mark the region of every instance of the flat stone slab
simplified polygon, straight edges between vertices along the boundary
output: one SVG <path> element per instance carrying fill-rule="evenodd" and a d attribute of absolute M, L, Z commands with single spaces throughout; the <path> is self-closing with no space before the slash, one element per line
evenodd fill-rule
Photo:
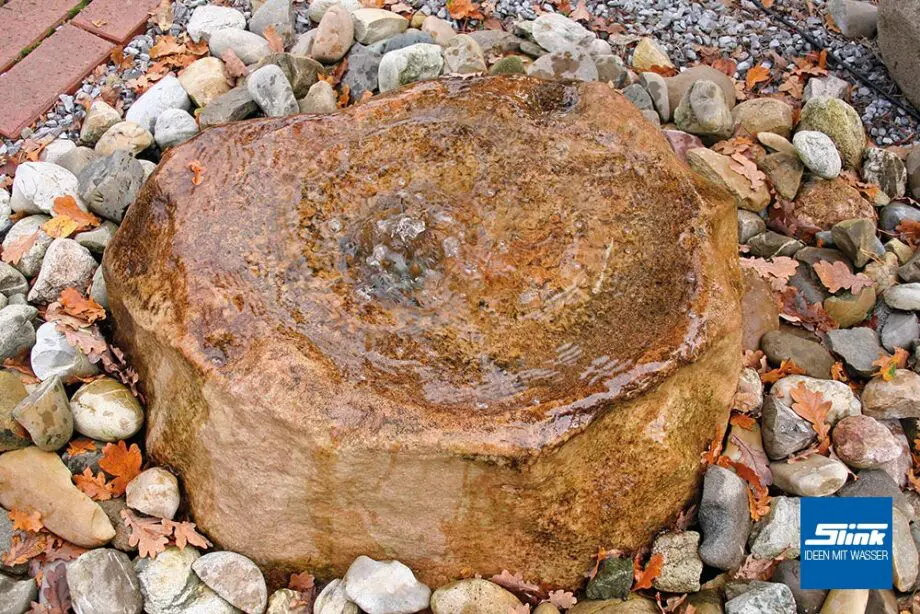
<path fill-rule="evenodd" d="M 124 44 L 136 34 L 140 33 L 144 28 L 152 11 L 158 6 L 159 0 L 94 0 L 76 16 L 71 23 L 87 31 L 118 44 Z"/>
<path fill-rule="evenodd" d="M 664 138 L 624 97 L 606 84 L 549 82 L 520 76 L 423 82 L 332 115 L 266 119 L 215 127 L 171 151 L 130 208 L 103 261 L 117 338 L 141 373 L 149 403 L 148 453 L 180 473 L 195 520 L 219 546 L 246 555 L 271 574 L 306 568 L 340 578 L 356 555 L 402 560 L 431 585 L 471 568 L 486 575 L 510 568 L 557 586 L 576 586 L 599 544 L 631 550 L 645 544 L 694 497 L 700 480 L 699 455 L 725 420 L 741 366 L 736 217 L 730 198 L 682 165 Z M 204 169 L 196 187 L 189 166 L 194 161 Z"/>
<path fill-rule="evenodd" d="M 80 0 L 11 0 L 0 7 L 0 71 L 5 70 L 17 60 L 21 54 L 43 38 L 55 27 L 64 21 L 72 9 L 79 5 Z"/>

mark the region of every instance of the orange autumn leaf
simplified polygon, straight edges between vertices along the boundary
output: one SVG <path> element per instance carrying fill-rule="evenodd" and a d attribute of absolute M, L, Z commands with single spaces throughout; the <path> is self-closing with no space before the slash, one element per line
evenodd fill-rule
<path fill-rule="evenodd" d="M 724 429 L 717 425 L 715 437 L 711 441 L 706 451 L 702 454 L 701 463 L 705 465 L 710 465 L 715 463 L 720 456 L 723 448 Z"/>
<path fill-rule="evenodd" d="M 812 267 L 822 283 L 831 293 L 835 293 L 842 289 L 850 290 L 853 294 L 857 294 L 865 288 L 873 286 L 874 282 L 863 273 L 853 274 L 845 262 L 839 261 L 832 262 L 824 261 L 820 261 L 815 263 Z"/>
<path fill-rule="evenodd" d="M 101 222 L 100 218 L 88 212 L 81 210 L 73 196 L 65 195 L 55 198 L 52 210 L 52 215 L 66 217 L 78 224 L 78 230 L 86 230 L 98 226 Z"/>
<path fill-rule="evenodd" d="M 193 173 L 192 182 L 193 186 L 199 186 L 202 182 L 202 176 L 206 169 L 201 165 L 200 161 L 194 160 L 188 163 L 187 168 Z"/>
<path fill-rule="evenodd" d="M 44 532 L 37 533 L 29 532 L 24 533 L 17 533 L 12 536 L 9 549 L 5 552 L 0 560 L 5 566 L 13 566 L 20 565 L 44 553 L 49 539 L 50 535 Z"/>
<path fill-rule="evenodd" d="M 879 371 L 874 376 L 881 376 L 884 381 L 890 381 L 895 377 L 897 369 L 902 369 L 906 367 L 907 361 L 909 354 L 904 348 L 897 347 L 894 354 L 889 356 L 883 353 L 877 360 L 872 363 L 875 366 L 879 367 Z"/>
<path fill-rule="evenodd" d="M 111 483 L 114 496 L 121 496 L 125 491 L 127 484 L 139 474 L 142 463 L 142 456 L 137 445 L 132 443 L 129 449 L 123 441 L 118 441 L 117 444 L 107 443 L 103 449 L 103 455 L 98 464 L 100 468 L 114 477 Z"/>
<path fill-rule="evenodd" d="M 916 220 L 911 220 L 905 219 L 898 224 L 896 230 L 901 240 L 913 246 L 920 244 L 920 221 Z"/>
<path fill-rule="evenodd" d="M 713 61 L 711 65 L 713 68 L 725 74 L 730 77 L 734 77 L 737 69 L 737 64 L 734 60 L 720 57 Z"/>
<path fill-rule="evenodd" d="M 757 65 L 750 68 L 747 73 L 745 80 L 745 84 L 749 90 L 754 88 L 756 84 L 770 81 L 770 70 L 762 65 Z"/>
<path fill-rule="evenodd" d="M 804 383 L 800 382 L 790 391 L 793 401 L 791 407 L 795 413 L 809 422 L 817 434 L 819 442 L 818 453 L 824 453 L 830 448 L 830 426 L 827 421 L 827 416 L 832 406 L 831 402 L 826 400 L 822 393 L 809 390 Z"/>
<path fill-rule="evenodd" d="M 840 361 L 836 361 L 831 368 L 831 374 L 833 380 L 840 381 L 845 383 L 849 381 L 849 378 L 846 372 L 844 365 Z"/>
<path fill-rule="evenodd" d="M 84 297 L 80 292 L 73 288 L 66 288 L 60 292 L 59 301 L 65 313 L 79 319 L 91 324 L 97 321 L 105 319 L 106 315 L 105 309 L 91 298 Z"/>
<path fill-rule="evenodd" d="M 483 19 L 483 14 L 481 13 L 479 5 L 469 0 L 447 0 L 447 9 L 452 18 L 459 20 L 470 18 L 478 20 Z"/>
<path fill-rule="evenodd" d="M 189 544 L 204 549 L 211 547 L 212 545 L 204 536 L 197 532 L 195 523 L 189 522 L 174 522 L 163 518 L 162 523 L 165 529 L 169 530 L 172 534 L 177 547 L 182 551 Z"/>
<path fill-rule="evenodd" d="M 276 53 L 284 53 L 284 43 L 282 38 L 273 25 L 270 25 L 263 30 L 263 36 L 268 42 L 271 50 Z"/>
<path fill-rule="evenodd" d="M 91 440 L 87 438 L 79 438 L 70 440 L 66 453 L 69 457 L 73 457 L 88 453 L 95 452 L 97 449 L 95 443 Z"/>
<path fill-rule="evenodd" d="M 79 229 L 78 223 L 66 216 L 59 216 L 51 219 L 44 223 L 41 228 L 45 233 L 54 238 L 65 238 L 69 237 Z"/>
<path fill-rule="evenodd" d="M 149 518 L 143 518 L 136 515 L 129 509 L 124 509 L 119 513 L 130 531 L 129 538 L 129 545 L 138 547 L 138 553 L 141 558 L 151 558 L 164 551 L 169 541 L 168 537 L 171 531 L 164 526 L 159 519 Z"/>
<path fill-rule="evenodd" d="M 733 469 L 737 475 L 747 482 L 749 486 L 748 494 L 749 510 L 752 520 L 757 521 L 769 512 L 771 498 L 768 493 L 768 489 L 764 486 L 755 470 L 745 464 L 734 461 L 724 456 L 719 458 L 717 464 L 725 468 Z"/>
<path fill-rule="evenodd" d="M 315 579 L 313 575 L 308 572 L 304 572 L 297 574 L 292 574 L 289 580 L 288 587 L 289 589 L 300 592 L 305 592 L 309 591 L 315 587 Z"/>
<path fill-rule="evenodd" d="M 779 367 L 760 375 L 762 383 L 774 383 L 787 376 L 788 375 L 802 375 L 806 374 L 806 371 L 798 366 L 795 362 L 790 359 L 782 361 Z"/>
<path fill-rule="evenodd" d="M 730 423 L 743 429 L 748 430 L 752 430 L 757 423 L 755 419 L 750 416 L 736 413 L 731 416 Z"/>
<path fill-rule="evenodd" d="M 632 589 L 634 591 L 652 588 L 652 581 L 660 575 L 665 561 L 662 554 L 656 552 L 650 559 L 644 570 L 641 566 L 638 560 L 634 560 L 634 584 Z"/>
<path fill-rule="evenodd" d="M 87 466 L 82 473 L 73 475 L 73 481 L 78 489 L 95 501 L 105 501 L 113 498 L 113 487 L 111 483 L 107 483 L 104 475 L 101 471 L 94 477 L 91 469 Z"/>
<path fill-rule="evenodd" d="M 39 231 L 37 230 L 29 235 L 23 236 L 16 239 L 11 242 L 8 247 L 4 249 L 1 258 L 4 263 L 13 265 L 18 264 L 22 258 L 35 244 L 39 237 Z"/>
<path fill-rule="evenodd" d="M 578 21 L 589 22 L 592 17 L 591 13 L 587 9 L 586 4 L 586 0 L 582 0 L 575 9 L 568 16 L 571 20 Z"/>
<path fill-rule="evenodd" d="M 8 512 L 8 515 L 13 524 L 13 529 L 22 531 L 38 533 L 44 526 L 41 520 L 41 513 L 37 511 L 26 512 L 15 508 Z"/>

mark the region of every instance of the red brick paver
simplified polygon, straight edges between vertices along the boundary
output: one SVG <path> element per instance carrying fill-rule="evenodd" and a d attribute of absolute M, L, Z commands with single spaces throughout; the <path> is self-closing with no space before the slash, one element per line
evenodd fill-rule
<path fill-rule="evenodd" d="M 143 30 L 150 14 L 159 4 L 159 0 L 93 0 L 71 23 L 97 35 L 119 44 L 124 44 L 134 35 Z"/>
<path fill-rule="evenodd" d="M 0 71 L 5 70 L 17 59 L 22 51 L 37 42 L 52 29 L 64 21 L 70 10 L 77 6 L 81 0 L 11 0 L 0 8 Z"/>
<path fill-rule="evenodd" d="M 0 135 L 9 138 L 18 138 L 22 129 L 30 124 L 56 101 L 59 94 L 73 91 L 87 75 L 109 55 L 114 47 L 112 43 L 69 24 L 64 26 L 47 39 L 35 50 L 6 73 L 0 74 Z"/>

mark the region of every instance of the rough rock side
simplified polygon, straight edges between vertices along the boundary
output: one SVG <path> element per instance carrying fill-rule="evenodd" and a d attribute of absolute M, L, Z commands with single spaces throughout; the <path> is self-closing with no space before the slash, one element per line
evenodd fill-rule
<path fill-rule="evenodd" d="M 195 520 L 221 546 L 249 556 L 271 573 L 307 568 L 339 577 L 357 555 L 400 559 L 434 585 L 469 568 L 485 573 L 512 568 L 556 586 L 575 586 L 599 544 L 631 549 L 644 544 L 692 498 L 700 481 L 699 454 L 725 419 L 741 365 L 735 210 L 729 196 L 683 167 L 664 139 L 623 96 L 605 84 L 547 82 L 517 76 L 425 82 L 330 116 L 262 120 L 212 129 L 167 153 L 105 254 L 105 275 L 118 338 L 141 373 L 149 402 L 148 452 L 180 473 Z M 193 186 L 187 164 L 196 159 L 206 170 L 200 186 Z"/>

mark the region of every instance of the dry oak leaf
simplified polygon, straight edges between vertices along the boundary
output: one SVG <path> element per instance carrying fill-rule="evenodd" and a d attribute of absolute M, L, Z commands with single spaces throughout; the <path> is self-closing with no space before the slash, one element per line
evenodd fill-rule
<path fill-rule="evenodd" d="M 79 229 L 79 224 L 73 220 L 66 216 L 59 216 L 51 219 L 44 223 L 41 227 L 44 232 L 50 236 L 56 238 L 66 238 L 70 236 Z"/>
<path fill-rule="evenodd" d="M 13 524 L 13 529 L 23 531 L 36 533 L 40 531 L 44 528 L 41 519 L 41 513 L 37 511 L 27 512 L 20 510 L 14 508 L 7 513 Z"/>
<path fill-rule="evenodd" d="M 573 20 L 578 21 L 590 21 L 592 17 L 591 13 L 587 9 L 586 4 L 586 0 L 583 0 L 576 8 L 568 17 Z"/>
<path fill-rule="evenodd" d="M 736 152 L 730 156 L 733 161 L 729 166 L 732 170 L 748 179 L 751 185 L 751 190 L 757 190 L 765 185 L 766 174 L 760 171 L 755 163 L 741 153 Z"/>
<path fill-rule="evenodd" d="M 634 583 L 632 590 L 634 591 L 651 588 L 653 580 L 660 575 L 665 561 L 662 554 L 658 553 L 651 556 L 648 563 L 644 569 L 641 566 L 638 559 L 634 559 Z"/>
<path fill-rule="evenodd" d="M 192 182 L 193 186 L 199 186 L 202 182 L 202 176 L 206 169 L 201 164 L 199 160 L 193 160 L 188 163 L 187 168 L 193 173 Z"/>
<path fill-rule="evenodd" d="M 701 463 L 705 465 L 715 464 L 720 457 L 723 447 L 723 442 L 725 431 L 723 428 L 717 425 L 715 437 L 711 441 L 706 451 L 701 456 Z"/>
<path fill-rule="evenodd" d="M 790 391 L 793 401 L 791 407 L 795 413 L 809 422 L 818 436 L 819 444 L 818 453 L 824 453 L 830 448 L 830 426 L 827 421 L 827 416 L 832 406 L 831 402 L 825 400 L 822 393 L 810 390 L 801 382 Z"/>
<path fill-rule="evenodd" d="M 753 417 L 743 414 L 733 413 L 730 419 L 730 424 L 737 426 L 742 429 L 750 431 L 756 426 L 757 422 Z"/>
<path fill-rule="evenodd" d="M 184 44 L 178 42 L 174 36 L 170 35 L 166 35 L 158 37 L 155 44 L 149 49 L 149 54 L 152 59 L 155 59 L 171 55 L 184 54 L 187 50 Z"/>
<path fill-rule="evenodd" d="M 881 376 L 884 381 L 890 381 L 895 377 L 897 369 L 902 369 L 906 367 L 907 361 L 909 354 L 904 348 L 896 347 L 893 355 L 888 355 L 884 353 L 875 361 L 872 364 L 879 367 L 879 372 L 874 375 Z"/>
<path fill-rule="evenodd" d="M 224 62 L 226 74 L 233 79 L 240 78 L 247 76 L 249 72 L 248 68 L 232 49 L 227 49 L 220 57 L 223 62 Z"/>
<path fill-rule="evenodd" d="M 95 501 L 105 501 L 113 498 L 113 487 L 111 483 L 107 483 L 105 476 L 101 471 L 94 477 L 91 469 L 87 466 L 82 473 L 73 475 L 73 480 L 78 489 Z"/>
<path fill-rule="evenodd" d="M 12 536 L 9 550 L 3 554 L 2 559 L 3 564 L 11 567 L 25 563 L 34 558 L 39 556 L 44 553 L 48 540 L 50 536 L 45 532 L 37 533 L 28 532 L 24 533 L 17 533 Z"/>
<path fill-rule="evenodd" d="M 38 583 L 43 585 L 40 608 L 43 614 L 66 614 L 72 611 L 72 600 L 66 578 L 66 564 L 57 564 L 44 568 L 42 580 Z"/>
<path fill-rule="evenodd" d="M 79 291 L 73 288 L 66 288 L 60 292 L 59 301 L 63 309 L 66 314 L 84 321 L 88 324 L 92 324 L 97 321 L 102 320 L 106 318 L 106 313 L 104 308 L 92 299 L 84 297 Z"/>
<path fill-rule="evenodd" d="M 299 574 L 292 574 L 289 580 L 288 587 L 289 589 L 300 592 L 304 592 L 312 590 L 315 586 L 315 579 L 313 575 L 308 572 L 303 572 Z"/>
<path fill-rule="evenodd" d="M 77 224 L 79 230 L 86 230 L 98 226 L 101 222 L 100 218 L 91 213 L 82 210 L 78 205 L 75 199 L 69 195 L 56 197 L 51 211 L 54 216 L 63 216 L 69 218 Z"/>
<path fill-rule="evenodd" d="M 726 58 L 719 57 L 710 65 L 714 68 L 730 77 L 734 77 L 737 69 L 737 63 L 733 60 Z"/>
<path fill-rule="evenodd" d="M 501 573 L 491 577 L 492 582 L 514 593 L 521 593 L 530 596 L 542 595 L 542 590 L 538 585 L 526 582 L 521 573 L 513 574 L 504 568 Z"/>
<path fill-rule="evenodd" d="M 850 290 L 853 294 L 857 294 L 865 288 L 873 286 L 874 282 L 868 277 L 862 273 L 853 274 L 845 263 L 841 261 L 830 262 L 826 261 L 819 261 L 813 265 L 813 269 L 822 283 L 831 293 L 835 293 L 842 289 Z"/>
<path fill-rule="evenodd" d="M 920 221 L 914 220 L 909 220 L 905 219 L 898 224 L 896 230 L 901 240 L 913 246 L 920 245 Z"/>
<path fill-rule="evenodd" d="M 284 43 L 282 38 L 273 25 L 270 25 L 263 30 L 263 37 L 267 40 L 271 50 L 276 53 L 284 53 Z"/>
<path fill-rule="evenodd" d="M 98 464 L 100 468 L 114 477 L 111 483 L 115 496 L 121 496 L 125 491 L 127 484 L 139 474 L 142 463 L 142 457 L 137 444 L 131 444 L 129 449 L 123 440 L 116 444 L 108 443 L 103 449 L 103 455 Z"/>
<path fill-rule="evenodd" d="M 456 20 L 468 19 L 473 19 L 480 20 L 484 17 L 478 5 L 470 0 L 447 0 L 447 8 L 450 16 Z"/>
<path fill-rule="evenodd" d="M 754 88 L 758 83 L 769 82 L 771 78 L 769 68 L 759 65 L 757 65 L 750 68 L 747 73 L 745 80 L 745 85 L 749 90 Z"/>
<path fill-rule="evenodd" d="M 120 514 L 126 525 L 130 529 L 129 546 L 138 546 L 138 553 L 141 558 L 151 558 L 164 551 L 168 543 L 168 537 L 171 531 L 161 523 L 160 519 L 139 517 L 128 509 L 123 509 Z"/>
<path fill-rule="evenodd" d="M 71 457 L 77 456 L 88 453 L 95 452 L 97 449 L 96 445 L 93 440 L 86 438 L 77 438 L 70 441 L 67 449 L 66 454 Z"/>
<path fill-rule="evenodd" d="M 13 265 L 18 264 L 24 255 L 32 248 L 39 237 L 40 232 L 37 230 L 29 235 L 18 238 L 11 242 L 7 248 L 3 250 L 2 256 L 0 258 L 5 263 Z"/>
<path fill-rule="evenodd" d="M 764 517 L 770 510 L 770 503 L 771 499 L 768 493 L 768 489 L 763 485 L 757 472 L 752 468 L 742 463 L 736 462 L 724 456 L 719 458 L 717 464 L 725 468 L 733 469 L 737 475 L 746 481 L 750 487 L 748 491 L 749 510 L 752 520 L 756 521 Z"/>
<path fill-rule="evenodd" d="M 45 562 L 62 561 L 72 561 L 89 550 L 73 544 L 56 536 L 51 536 L 46 545 L 44 552 L 44 558 Z"/>
<path fill-rule="evenodd" d="M 548 598 L 548 602 L 560 609 L 568 609 L 573 607 L 578 602 L 572 592 L 560 590 L 550 591 Z"/>
<path fill-rule="evenodd" d="M 197 532 L 195 523 L 189 522 L 176 522 L 166 519 L 162 519 L 162 525 L 172 534 L 176 546 L 182 551 L 188 544 L 203 549 L 209 548 L 213 545 L 204 536 Z"/>
<path fill-rule="evenodd" d="M 762 258 L 744 258 L 739 261 L 740 267 L 754 269 L 764 280 L 769 282 L 773 290 L 778 292 L 784 289 L 790 277 L 796 273 L 799 263 L 794 259 L 784 256 L 778 256 L 769 261 Z"/>

